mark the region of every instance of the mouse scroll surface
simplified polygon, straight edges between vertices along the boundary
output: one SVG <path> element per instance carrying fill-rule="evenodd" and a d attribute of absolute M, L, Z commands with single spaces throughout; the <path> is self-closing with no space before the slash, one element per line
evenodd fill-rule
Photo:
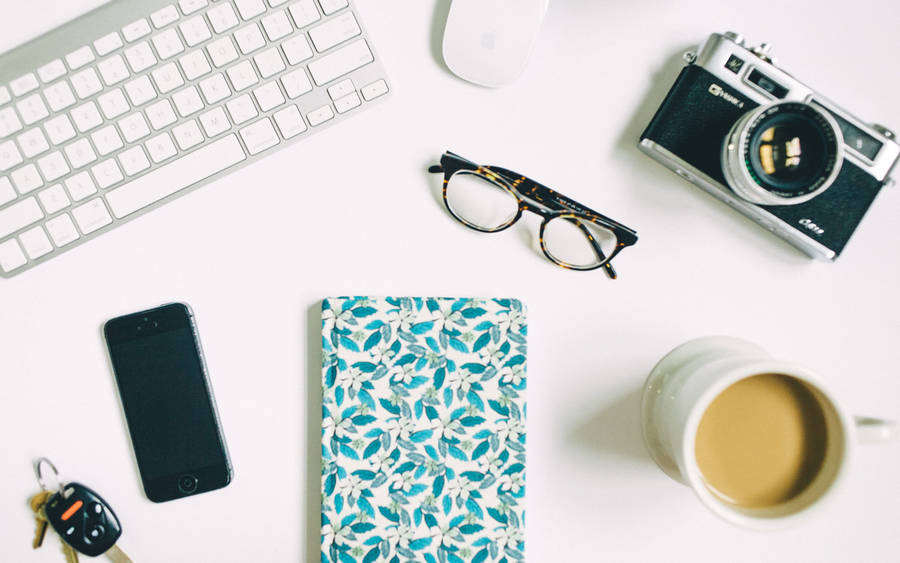
<path fill-rule="evenodd" d="M 547 6 L 547 0 L 453 0 L 447 21 L 443 43 L 443 51 L 445 62 L 450 70 L 459 77 L 479 85 L 491 87 L 499 87 L 514 82 L 524 71 L 536 41 Z"/>

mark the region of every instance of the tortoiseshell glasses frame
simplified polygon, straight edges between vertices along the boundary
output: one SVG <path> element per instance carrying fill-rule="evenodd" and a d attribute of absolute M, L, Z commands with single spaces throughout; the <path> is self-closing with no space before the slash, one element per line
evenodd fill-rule
<path fill-rule="evenodd" d="M 543 217 L 539 235 L 541 248 L 547 259 L 563 268 L 584 271 L 594 270 L 603 267 L 610 278 L 614 279 L 618 276 L 611 264 L 612 259 L 623 249 L 636 243 L 638 239 L 636 231 L 572 200 L 535 181 L 515 172 L 496 166 L 481 166 L 447 150 L 442 156 L 440 164 L 429 168 L 429 173 L 444 173 L 443 200 L 448 212 L 457 220 L 468 227 L 478 231 L 490 233 L 503 231 L 517 222 L 526 210 Z M 476 175 L 506 191 L 518 201 L 517 213 L 496 228 L 485 228 L 468 221 L 456 213 L 448 199 L 448 186 L 454 175 L 461 172 Z M 548 250 L 544 237 L 547 224 L 557 218 L 567 219 L 584 234 L 596 255 L 597 263 L 588 265 L 576 265 L 564 262 L 556 257 Z M 594 224 L 615 235 L 615 246 L 608 256 L 582 221 Z"/>

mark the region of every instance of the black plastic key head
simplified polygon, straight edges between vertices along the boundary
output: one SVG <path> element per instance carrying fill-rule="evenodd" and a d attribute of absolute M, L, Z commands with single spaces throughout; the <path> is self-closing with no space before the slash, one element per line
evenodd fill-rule
<path fill-rule="evenodd" d="M 50 498 L 45 506 L 45 512 L 49 523 L 64 541 L 77 551 L 88 556 L 97 556 L 106 552 L 115 544 L 122 533 L 121 524 L 110 506 L 92 490 L 78 483 L 67 483 L 64 488 L 64 494 L 56 493 Z"/>

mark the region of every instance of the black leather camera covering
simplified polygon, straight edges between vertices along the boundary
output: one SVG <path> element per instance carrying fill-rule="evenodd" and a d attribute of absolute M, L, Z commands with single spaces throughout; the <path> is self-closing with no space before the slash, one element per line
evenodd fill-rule
<path fill-rule="evenodd" d="M 727 187 L 721 164 L 722 145 L 732 126 L 741 116 L 759 105 L 725 84 L 703 68 L 689 64 L 682 71 L 654 117 L 642 135 L 642 139 L 652 140 Z M 786 206 L 760 206 L 802 234 L 839 254 L 870 207 L 882 184 L 853 163 L 844 160 L 841 171 L 832 186 L 822 194 L 806 203 Z M 743 108 L 708 91 L 714 83 L 736 100 L 743 103 Z M 821 235 L 806 226 L 811 222 L 824 231 Z"/>

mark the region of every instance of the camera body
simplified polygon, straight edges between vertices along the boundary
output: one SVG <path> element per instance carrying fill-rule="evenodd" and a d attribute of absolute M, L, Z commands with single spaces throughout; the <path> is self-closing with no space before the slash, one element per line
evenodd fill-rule
<path fill-rule="evenodd" d="M 645 153 L 816 259 L 834 260 L 843 249 L 900 159 L 900 148 L 893 133 L 882 126 L 865 124 L 774 65 L 766 45 L 750 48 L 738 34 L 730 33 L 712 34 L 696 55 L 686 52 L 686 65 L 642 136 L 638 147 Z"/>

